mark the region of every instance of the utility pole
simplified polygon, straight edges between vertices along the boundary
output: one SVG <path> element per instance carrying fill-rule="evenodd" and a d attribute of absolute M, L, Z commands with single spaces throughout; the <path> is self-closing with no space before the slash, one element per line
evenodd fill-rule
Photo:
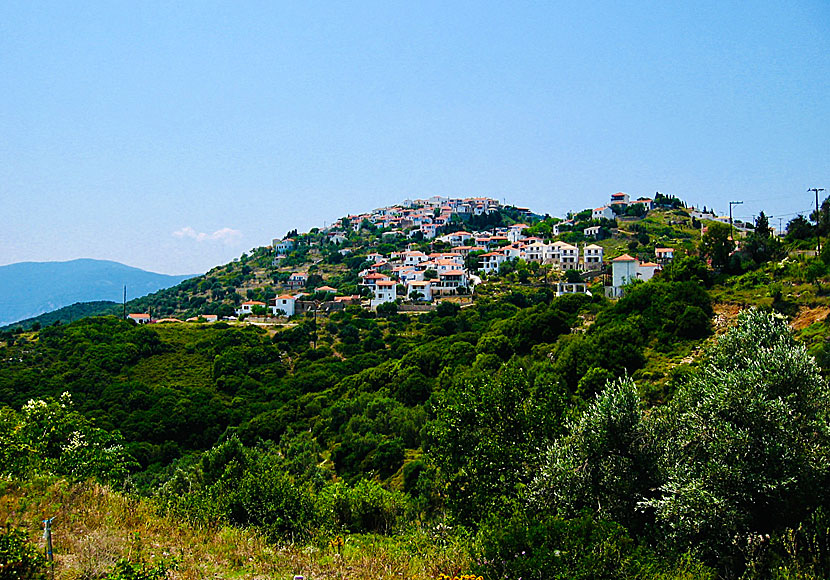
<path fill-rule="evenodd" d="M 782 217 L 778 217 L 779 221 L 779 227 L 778 234 L 779 240 L 782 236 L 783 231 L 782 228 L 782 222 L 783 218 Z"/>
<path fill-rule="evenodd" d="M 730 231 L 730 235 L 734 243 L 734 230 L 732 213 L 732 209 L 734 205 L 738 205 L 743 204 L 743 201 L 729 201 L 729 215 Z"/>
<path fill-rule="evenodd" d="M 819 192 L 824 191 L 824 188 L 809 188 L 808 191 L 815 192 L 816 214 L 816 223 L 818 243 L 818 254 L 822 253 L 821 252 L 820 223 L 819 202 Z"/>

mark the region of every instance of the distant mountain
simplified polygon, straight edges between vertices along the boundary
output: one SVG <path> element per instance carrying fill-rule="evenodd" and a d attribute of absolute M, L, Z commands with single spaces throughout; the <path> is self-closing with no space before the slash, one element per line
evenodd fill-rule
<path fill-rule="evenodd" d="M 122 302 L 123 288 L 127 286 L 127 300 L 137 298 L 177 284 L 194 275 L 167 275 L 150 272 L 111 261 L 88 259 L 79 259 L 65 262 L 21 262 L 0 267 L 0 326 L 9 324 L 80 302 L 103 301 Z"/>
<path fill-rule="evenodd" d="M 58 322 L 65 324 L 87 317 L 92 316 L 121 315 L 122 311 L 122 304 L 111 301 L 94 301 L 92 302 L 80 302 L 38 315 L 38 316 L 21 320 L 6 326 L 0 326 L 0 331 L 12 330 L 18 327 L 29 330 L 37 325 L 41 327 L 53 325 Z"/>

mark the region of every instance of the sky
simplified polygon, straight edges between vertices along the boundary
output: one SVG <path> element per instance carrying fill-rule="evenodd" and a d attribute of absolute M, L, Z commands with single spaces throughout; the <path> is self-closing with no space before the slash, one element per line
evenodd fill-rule
<path fill-rule="evenodd" d="M 61 261 L 84 257 L 113 260 L 159 273 L 195 275 L 292 231 L 325 226 L 341 216 L 393 204 L 407 198 L 489 196 L 554 216 L 605 204 L 617 190 L 638 198 L 660 192 L 727 214 L 729 201 L 745 201 L 733 214 L 749 221 L 763 209 L 774 226 L 814 207 L 813 187 L 830 187 L 830 4 L 827 0 L 656 2 L 619 1 L 567 2 L 315 2 L 39 2 L 7 0 L 0 7 L 0 265 L 23 261 Z"/>

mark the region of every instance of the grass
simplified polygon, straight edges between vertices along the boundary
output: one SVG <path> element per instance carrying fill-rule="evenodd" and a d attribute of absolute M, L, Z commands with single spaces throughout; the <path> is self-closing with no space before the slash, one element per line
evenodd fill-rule
<path fill-rule="evenodd" d="M 424 580 L 444 574 L 452 575 L 469 570 L 470 560 L 458 536 L 441 527 L 416 529 L 397 536 L 359 535 L 346 536 L 342 546 L 332 545 L 328 536 L 321 536 L 307 545 L 269 543 L 254 530 L 223 526 L 197 526 L 161 515 L 150 500 L 127 496 L 95 483 L 70 483 L 64 480 L 41 478 L 23 482 L 0 480 L 0 519 L 27 532 L 32 542 L 42 546 L 42 520 L 53 516 L 53 543 L 56 556 L 55 579 L 74 580 L 101 578 L 121 559 L 151 563 L 165 560 L 178 563 L 168 576 L 175 579 L 196 580 L 223 578 L 269 579 L 292 578 L 294 574 L 316 579 L 403 579 Z"/>

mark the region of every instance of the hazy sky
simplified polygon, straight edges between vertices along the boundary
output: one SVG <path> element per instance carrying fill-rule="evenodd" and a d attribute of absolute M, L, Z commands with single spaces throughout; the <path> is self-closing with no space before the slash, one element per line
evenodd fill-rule
<path fill-rule="evenodd" d="M 408 197 L 487 195 L 556 215 L 602 204 L 616 190 L 639 196 L 661 191 L 726 213 L 728 200 L 745 200 L 735 216 L 749 218 L 761 210 L 787 220 L 815 203 L 809 187 L 830 187 L 830 4 L 827 0 L 656 2 L 310 2 L 26 2 L 3 1 L 0 16 L 0 264 L 99 257 L 162 273 L 198 273 L 295 229 L 306 230 L 347 214 L 397 202 Z"/>

